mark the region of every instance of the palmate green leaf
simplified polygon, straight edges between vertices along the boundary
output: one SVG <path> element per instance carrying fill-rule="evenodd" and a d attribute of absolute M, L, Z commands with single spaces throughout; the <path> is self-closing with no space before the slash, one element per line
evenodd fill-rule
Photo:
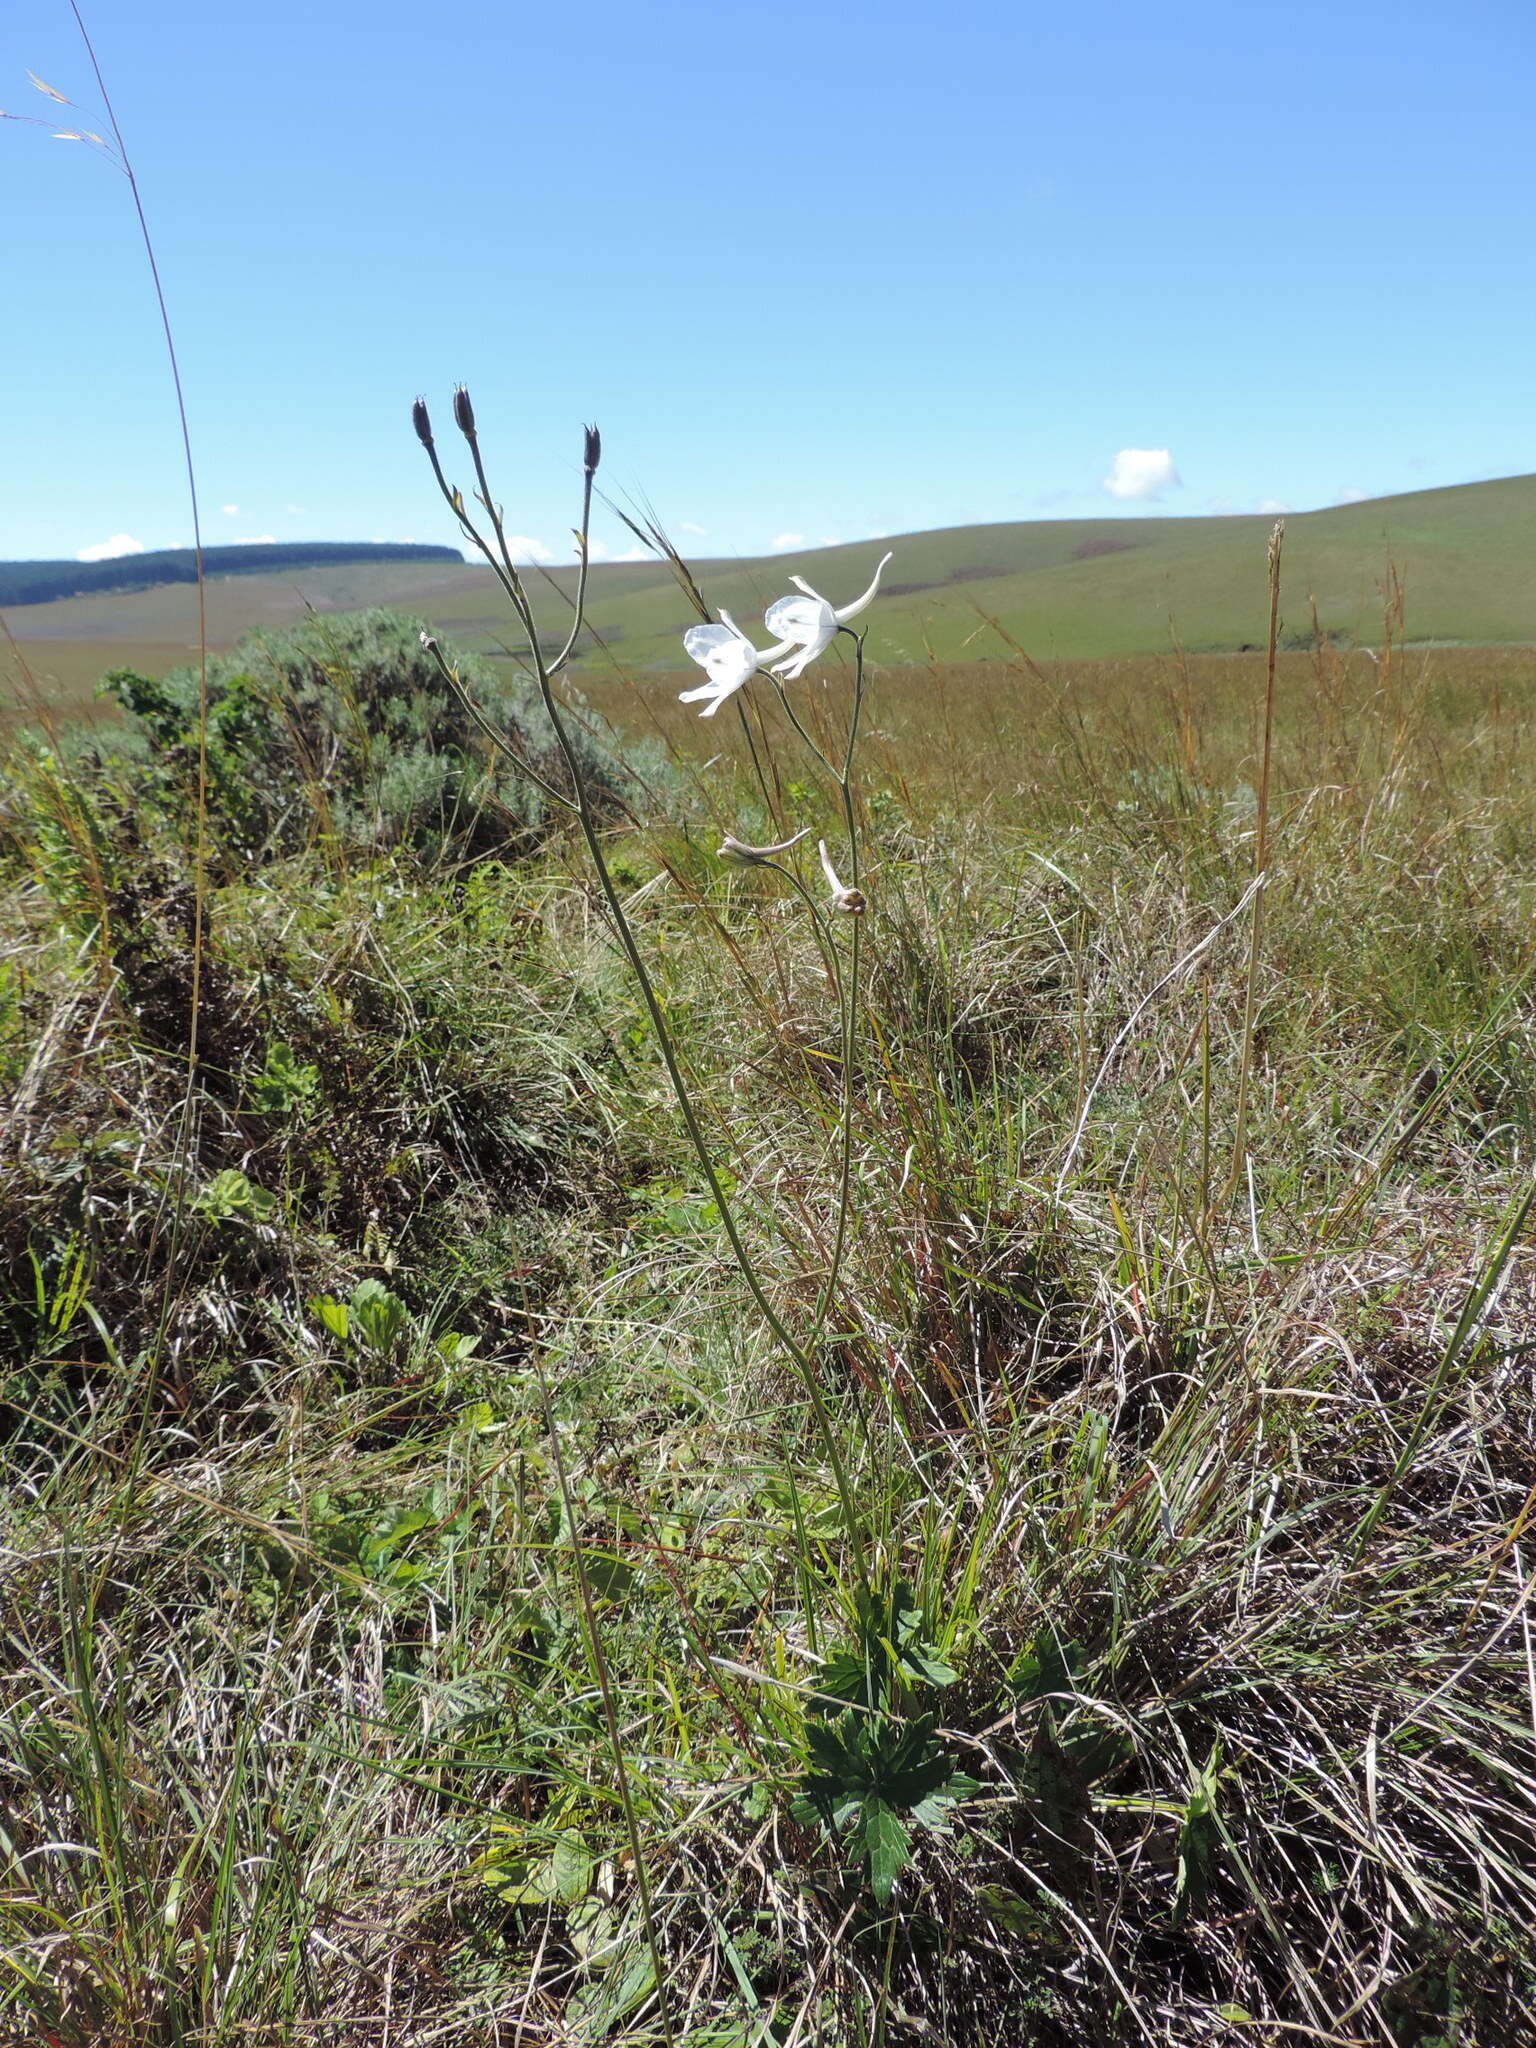
<path fill-rule="evenodd" d="M 803 1825 L 821 1824 L 829 1834 L 843 1838 L 850 1854 L 866 1861 L 871 1888 L 882 1902 L 888 1899 L 897 1876 L 911 1856 L 910 1824 L 941 1831 L 954 1804 L 978 1790 L 977 1782 L 954 1768 L 951 1756 L 935 1735 L 936 1717 L 929 1715 L 904 1723 L 850 1709 L 835 1720 L 810 1718 L 805 1728 L 812 1764 L 791 1807 L 792 1816 Z"/>
<path fill-rule="evenodd" d="M 833 1652 L 822 1666 L 815 1681 L 818 1692 L 838 1700 L 874 1707 L 878 1704 L 878 1697 L 884 1674 L 879 1665 L 872 1671 L 864 1654 L 859 1649 L 844 1647 Z"/>
<path fill-rule="evenodd" d="M 858 1830 L 859 1844 L 868 1860 L 870 1884 L 877 1900 L 883 1904 L 890 1900 L 896 1880 L 911 1858 L 910 1834 L 894 1807 L 872 1793 L 864 1801 Z"/>
<path fill-rule="evenodd" d="M 960 1771 L 953 1771 L 943 1786 L 917 1803 L 912 1810 L 913 1821 L 933 1831 L 942 1832 L 946 1828 L 950 1809 L 956 1804 L 977 1794 L 981 1789 L 980 1782 Z"/>
<path fill-rule="evenodd" d="M 802 1790 L 792 1798 L 789 1810 L 791 1818 L 799 1825 L 812 1829 L 830 1819 L 830 1815 L 824 1811 L 810 1791 Z"/>
<path fill-rule="evenodd" d="M 861 1782 L 865 1774 L 866 1764 L 859 1738 L 861 1717 L 850 1710 L 836 1720 L 809 1720 L 806 1725 L 806 1741 L 814 1769 L 808 1775 L 808 1784 L 814 1786 L 819 1773 L 837 1788 Z"/>
<path fill-rule="evenodd" d="M 908 1673 L 933 1686 L 947 1686 L 956 1682 L 958 1674 L 929 1644 L 919 1638 L 900 1643 L 899 1649 L 900 1660 Z"/>
<path fill-rule="evenodd" d="M 867 1595 L 861 1603 L 858 1641 L 833 1650 L 818 1675 L 817 1692 L 878 1712 L 895 1706 L 897 1689 L 917 1683 L 939 1687 L 955 1683 L 958 1674 L 943 1658 L 927 1634 L 927 1620 L 907 1580 L 897 1580 L 888 1593 Z"/>
<path fill-rule="evenodd" d="M 899 1580 L 891 1590 L 891 1635 L 894 1641 L 896 1655 L 906 1672 L 936 1686 L 945 1686 L 956 1682 L 958 1674 L 940 1655 L 926 1633 L 926 1618 L 907 1581 Z"/>
<path fill-rule="evenodd" d="M 1006 1674 L 1005 1683 L 1014 1700 L 1021 1704 L 1076 1690 L 1076 1681 L 1086 1667 L 1088 1659 L 1084 1646 L 1075 1640 L 1062 1641 L 1052 1631 L 1042 1631 L 1029 1646 L 1014 1659 Z"/>
<path fill-rule="evenodd" d="M 880 1794 L 902 1810 L 912 1810 L 934 1795 L 942 1793 L 953 1774 L 953 1762 L 943 1745 L 932 1739 L 937 1717 L 928 1715 L 903 1725 L 895 1744 L 883 1747 L 874 1760 L 874 1783 Z"/>

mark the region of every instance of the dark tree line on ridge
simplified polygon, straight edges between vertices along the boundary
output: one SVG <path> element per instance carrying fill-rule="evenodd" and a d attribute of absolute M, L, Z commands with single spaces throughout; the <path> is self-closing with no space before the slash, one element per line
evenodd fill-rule
<path fill-rule="evenodd" d="M 192 583 L 197 578 L 194 551 L 185 548 L 142 552 L 95 562 L 48 560 L 0 562 L 0 605 L 12 606 L 46 602 L 103 591 L 141 589 L 169 583 Z M 447 546 L 416 543 L 307 542 L 213 546 L 204 549 L 204 565 L 207 576 L 266 573 L 354 562 L 389 561 L 462 562 L 460 551 Z"/>

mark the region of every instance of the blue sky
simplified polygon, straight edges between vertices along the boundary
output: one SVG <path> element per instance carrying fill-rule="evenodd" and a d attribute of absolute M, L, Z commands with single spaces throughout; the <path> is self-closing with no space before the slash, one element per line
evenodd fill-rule
<path fill-rule="evenodd" d="M 88 0 L 86 10 L 155 234 L 187 384 L 207 538 L 453 538 L 408 427 L 409 401 L 424 390 L 447 434 L 452 382 L 469 381 L 512 529 L 558 556 L 576 513 L 581 422 L 602 423 L 608 488 L 642 494 L 700 556 L 986 520 L 1292 508 L 1536 469 L 1530 111 L 1536 20 L 1527 0 L 1294 0 L 1286 8 L 1094 0 L 1078 5 L 751 4 L 543 7 L 479 0 L 431 8 L 383 0 L 267 0 L 258 8 L 171 0 Z M 187 542 L 191 530 L 158 323 L 124 181 L 86 149 L 0 122 L 5 303 L 0 362 L 9 415 L 0 454 L 0 557 L 72 555 L 125 537 L 151 547 Z M 66 0 L 9 0 L 0 29 L 0 108 L 45 116 L 29 67 L 94 114 L 97 101 Z M 610 519 L 593 530 L 616 553 L 628 540 Z"/>

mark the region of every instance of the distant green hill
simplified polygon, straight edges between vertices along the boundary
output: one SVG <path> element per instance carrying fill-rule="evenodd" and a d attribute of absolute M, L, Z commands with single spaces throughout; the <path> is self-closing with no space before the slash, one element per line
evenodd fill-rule
<path fill-rule="evenodd" d="M 61 560 L 0 561 L 0 606 L 41 604 L 108 590 L 141 590 L 196 580 L 195 551 L 187 548 L 138 552 L 101 561 Z M 257 575 L 343 563 L 399 561 L 462 561 L 459 551 L 445 546 L 411 543 L 246 543 L 208 547 L 203 551 L 206 576 Z"/>
<path fill-rule="evenodd" d="M 1171 628 L 1191 651 L 1234 649 L 1263 641 L 1267 614 L 1265 552 L 1270 516 L 1035 521 L 953 528 L 746 560 L 699 560 L 692 565 L 708 601 L 760 635 L 761 613 L 797 571 L 839 603 L 862 589 L 884 550 L 894 551 L 883 598 L 869 617 L 872 653 L 886 664 L 1002 654 L 1006 644 L 988 620 L 1038 658 L 1131 656 L 1167 648 Z M 1366 501 L 1286 518 L 1282 631 L 1292 642 L 1311 631 L 1311 599 L 1323 629 L 1343 641 L 1378 642 L 1388 571 L 1402 578 L 1409 639 L 1483 644 L 1536 641 L 1536 476 L 1520 476 Z M 285 624 L 311 607 L 324 613 L 386 604 L 427 618 L 463 644 L 493 653 L 515 641 L 515 624 L 490 573 L 441 548 L 366 549 L 337 544 L 305 550 L 210 550 L 208 608 L 211 644 L 225 648 L 254 627 Z M 48 603 L 0 599 L 41 685 L 59 701 L 83 699 L 96 675 L 119 661 L 156 669 L 185 659 L 196 638 L 196 595 L 185 581 L 148 588 L 111 588 Z M 687 669 L 679 638 L 695 615 L 662 562 L 602 564 L 593 571 L 583 668 L 593 679 L 622 667 Z M 529 582 L 551 636 L 564 630 L 574 571 L 533 572 Z M 185 555 L 66 567 L 141 581 L 154 561 L 174 559 L 178 578 L 191 562 Z"/>
<path fill-rule="evenodd" d="M 1263 640 L 1266 621 L 1266 546 L 1271 516 L 1036 521 L 937 530 L 795 555 L 694 565 L 705 596 L 748 626 L 796 570 L 837 603 L 861 590 L 881 553 L 893 550 L 884 599 L 870 618 L 879 659 L 898 662 L 1003 652 L 988 618 L 1038 656 L 1116 656 L 1164 649 L 1171 626 L 1190 650 L 1232 649 Z M 1324 632 L 1370 644 L 1380 638 L 1384 587 L 1390 569 L 1403 579 L 1408 638 L 1482 643 L 1536 641 L 1536 476 L 1520 476 L 1366 501 L 1287 517 L 1283 569 L 1284 632 L 1291 638 L 1311 631 L 1311 597 Z M 622 586 L 605 575 L 597 580 L 592 625 L 628 663 L 680 663 L 676 636 L 692 616 L 671 580 L 646 571 L 643 584 Z"/>

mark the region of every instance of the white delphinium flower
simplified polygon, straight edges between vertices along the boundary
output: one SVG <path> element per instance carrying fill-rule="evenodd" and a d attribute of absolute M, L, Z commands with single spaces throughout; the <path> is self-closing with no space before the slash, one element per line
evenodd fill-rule
<path fill-rule="evenodd" d="M 760 652 L 735 623 L 730 614 L 722 609 L 719 624 L 703 624 L 690 628 L 683 636 L 685 650 L 705 671 L 710 681 L 695 689 L 679 693 L 679 702 L 690 703 L 708 700 L 700 716 L 711 717 L 763 667 L 790 650 L 796 643 L 787 639 Z"/>
<path fill-rule="evenodd" d="M 768 845 L 756 846 L 741 842 L 729 833 L 724 834 L 718 853 L 719 858 L 746 864 L 765 864 L 787 853 L 809 835 L 811 828 L 805 828 L 786 841 Z"/>
<path fill-rule="evenodd" d="M 861 915 L 866 910 L 866 900 L 861 890 L 843 884 L 835 870 L 825 841 L 818 841 L 821 866 L 832 895 L 832 907 L 836 911 L 854 915 Z"/>
<path fill-rule="evenodd" d="M 786 681 L 794 680 L 826 650 L 839 628 L 864 611 L 876 596 L 882 571 L 893 556 L 888 551 L 878 566 L 870 585 L 859 598 L 837 609 L 796 574 L 790 579 L 805 596 L 778 599 L 765 613 L 765 625 L 774 638 L 792 644 L 796 651 L 792 658 L 773 670 Z"/>

